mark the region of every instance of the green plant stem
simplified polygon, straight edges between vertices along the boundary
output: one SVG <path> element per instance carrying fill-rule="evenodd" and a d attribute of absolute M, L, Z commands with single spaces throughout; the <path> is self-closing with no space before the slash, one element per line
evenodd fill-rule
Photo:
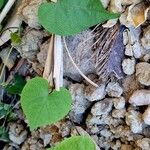
<path fill-rule="evenodd" d="M 7 113 L 5 117 L 4 121 L 2 125 L 2 127 L 4 127 L 7 120 L 8 116 L 13 110 L 14 108 L 20 104 L 20 101 L 19 101 L 11 108 L 10 109 Z M 13 101 L 14 103 L 14 100 Z"/>

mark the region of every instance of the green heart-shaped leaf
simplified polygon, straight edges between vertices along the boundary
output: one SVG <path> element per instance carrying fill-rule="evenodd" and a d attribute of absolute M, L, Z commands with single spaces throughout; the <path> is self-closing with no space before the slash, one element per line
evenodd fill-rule
<path fill-rule="evenodd" d="M 47 80 L 44 79 L 40 77 L 36 77 L 28 81 L 23 90 L 21 94 L 21 104 L 23 111 L 25 114 L 29 122 L 30 129 L 32 130 L 44 125 L 52 124 L 58 121 L 67 115 L 67 114 L 71 108 L 71 95 L 69 91 L 64 88 L 61 88 L 60 91 L 55 91 L 55 90 L 51 93 L 49 94 L 48 84 Z"/>
<path fill-rule="evenodd" d="M 39 21 L 44 28 L 50 32 L 53 33 L 60 35 L 73 35 L 78 33 L 90 27 L 99 23 L 102 23 L 107 20 L 119 17 L 119 15 L 117 14 L 111 13 L 105 10 L 100 1 L 101 0 L 58 0 L 58 2 L 56 3 L 46 3 L 41 5 L 38 13 Z"/>
<path fill-rule="evenodd" d="M 50 150 L 96 150 L 96 147 L 93 141 L 89 138 L 85 136 L 76 136 L 66 139 L 60 143 L 55 147 L 53 148 L 48 149 Z"/>

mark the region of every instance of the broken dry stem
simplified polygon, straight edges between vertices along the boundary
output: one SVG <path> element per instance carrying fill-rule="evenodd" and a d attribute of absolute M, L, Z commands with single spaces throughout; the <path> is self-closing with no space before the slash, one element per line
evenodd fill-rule
<path fill-rule="evenodd" d="M 10 49 L 5 62 L 2 63 L 4 63 L 0 76 L 0 80 L 2 80 L 2 78 L 6 65 L 8 62 L 9 57 L 14 47 L 12 46 Z"/>
<path fill-rule="evenodd" d="M 54 66 L 53 61 L 53 57 L 54 43 L 54 36 L 52 35 L 49 45 L 49 48 L 47 53 L 47 57 L 44 70 L 43 75 L 43 79 L 44 77 L 47 81 L 48 79 L 48 83 L 49 82 L 51 87 L 53 87 L 53 80 L 52 76 L 53 72 L 52 74 L 53 70 L 53 64 Z"/>
<path fill-rule="evenodd" d="M 63 66 L 63 58 L 62 60 L 63 56 L 63 48 L 61 38 L 61 36 L 55 35 L 54 50 L 54 74 L 53 76 L 55 84 L 55 88 L 58 92 L 61 86 L 62 88 L 63 82 L 63 74 L 62 72 L 63 68 L 62 70 Z"/>

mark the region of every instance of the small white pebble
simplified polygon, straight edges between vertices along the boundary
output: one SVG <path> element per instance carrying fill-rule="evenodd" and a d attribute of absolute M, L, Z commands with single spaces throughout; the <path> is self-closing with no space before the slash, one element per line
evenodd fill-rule
<path fill-rule="evenodd" d="M 111 136 L 112 135 L 111 131 L 110 131 L 106 129 L 105 129 L 101 131 L 100 134 L 105 137 L 107 138 Z"/>
<path fill-rule="evenodd" d="M 102 99 L 105 98 L 106 93 L 105 88 L 105 84 L 101 84 L 101 85 L 98 86 L 100 87 L 95 88 L 92 86 L 87 86 L 84 94 L 86 99 L 90 101 L 97 101 Z"/>
<path fill-rule="evenodd" d="M 125 120 L 127 125 L 129 125 L 132 132 L 135 133 L 141 133 L 143 129 L 143 126 L 142 117 L 141 113 L 134 110 L 129 110 L 126 114 L 126 119 Z"/>
<path fill-rule="evenodd" d="M 142 84 L 146 86 L 150 86 L 150 64 L 145 62 L 141 62 L 143 63 L 138 63 L 136 66 L 136 76 L 138 81 Z"/>
<path fill-rule="evenodd" d="M 123 33 L 123 44 L 126 45 L 128 44 L 129 40 L 128 33 L 126 29 Z"/>
<path fill-rule="evenodd" d="M 143 150 L 150 150 L 150 139 L 148 138 L 144 138 L 137 141 L 137 146 L 138 146 Z"/>
<path fill-rule="evenodd" d="M 141 39 L 142 46 L 146 49 L 149 50 L 150 46 L 150 39 L 149 41 L 150 37 L 150 26 L 146 26 L 148 27 L 144 29 L 143 37 Z"/>
<path fill-rule="evenodd" d="M 146 54 L 147 55 L 144 55 L 143 59 L 146 63 L 147 62 L 150 60 L 150 54 Z"/>
<path fill-rule="evenodd" d="M 143 90 L 139 90 L 135 91 L 129 99 L 129 103 L 133 104 L 131 105 L 139 106 L 146 105 L 150 105 L 150 90 L 146 90 L 144 88 Z"/>
<path fill-rule="evenodd" d="M 136 63 L 134 58 L 130 59 L 124 59 L 122 63 L 122 67 L 125 74 L 130 75 L 132 75 L 135 71 L 135 65 Z"/>
<path fill-rule="evenodd" d="M 133 50 L 131 45 L 129 43 L 127 46 L 126 44 L 125 51 L 125 55 L 128 56 L 133 56 Z"/>
<path fill-rule="evenodd" d="M 150 106 L 149 106 L 144 113 L 143 116 L 142 116 L 145 124 L 150 125 Z"/>
<path fill-rule="evenodd" d="M 112 116 L 115 118 L 124 118 L 125 116 L 126 110 L 124 109 L 119 109 L 121 110 L 115 109 L 112 111 Z"/>
<path fill-rule="evenodd" d="M 93 134 L 95 134 L 99 133 L 99 129 L 98 126 L 92 126 L 91 130 L 89 131 Z"/>
<path fill-rule="evenodd" d="M 115 98 L 113 99 L 114 107 L 117 109 L 123 109 L 125 106 L 125 101 L 124 97 L 118 97 L 120 98 Z"/>
<path fill-rule="evenodd" d="M 106 90 L 107 94 L 111 97 L 120 97 L 122 95 L 123 91 L 122 86 L 121 88 L 118 82 L 111 82 L 107 85 Z"/>
<path fill-rule="evenodd" d="M 136 43 L 132 46 L 133 50 L 133 54 L 134 58 L 138 59 L 142 57 L 143 57 L 143 56 L 145 52 L 144 53 L 144 48 L 141 46 L 139 42 L 134 42 Z"/>
<path fill-rule="evenodd" d="M 113 106 L 112 99 L 108 98 L 106 99 L 102 100 L 104 101 L 99 101 L 94 104 L 91 110 L 91 113 L 95 116 L 106 114 L 108 114 L 112 109 L 112 104 Z"/>

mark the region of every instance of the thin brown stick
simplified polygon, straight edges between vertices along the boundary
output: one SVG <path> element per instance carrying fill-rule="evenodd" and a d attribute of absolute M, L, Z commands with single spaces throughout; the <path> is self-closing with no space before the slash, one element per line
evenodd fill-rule
<path fill-rule="evenodd" d="M 53 71 L 53 56 L 54 42 L 54 37 L 53 34 L 50 40 L 49 47 L 47 54 L 47 58 L 45 64 L 45 66 L 43 74 L 43 78 L 44 78 L 49 81 L 51 87 L 52 85 L 53 87 L 53 79 L 50 77 Z"/>

